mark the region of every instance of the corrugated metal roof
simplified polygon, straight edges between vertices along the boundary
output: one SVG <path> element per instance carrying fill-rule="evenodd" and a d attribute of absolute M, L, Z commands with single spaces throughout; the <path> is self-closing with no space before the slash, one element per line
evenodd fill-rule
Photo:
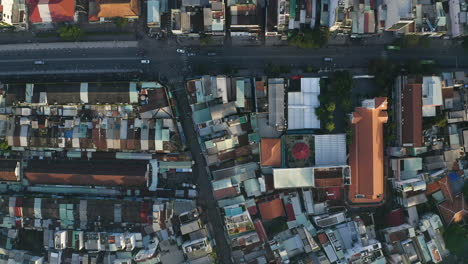
<path fill-rule="evenodd" d="M 320 128 L 320 122 L 317 117 L 315 113 L 315 108 L 319 107 L 320 103 L 318 99 L 318 95 L 320 94 L 320 78 L 301 78 L 301 92 L 288 92 L 288 129 L 303 129 Z"/>
<path fill-rule="evenodd" d="M 311 166 L 307 168 L 301 168 L 273 169 L 274 185 L 275 189 L 295 188 L 308 187 L 314 187 L 315 183 L 314 178 L 314 170 Z"/>
<path fill-rule="evenodd" d="M 340 165 L 346 165 L 346 134 L 331 134 L 329 135 L 314 135 L 315 145 L 315 166 Z"/>

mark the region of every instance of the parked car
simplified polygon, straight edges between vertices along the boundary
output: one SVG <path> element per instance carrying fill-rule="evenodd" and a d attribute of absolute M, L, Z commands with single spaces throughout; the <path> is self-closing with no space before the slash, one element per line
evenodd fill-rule
<path fill-rule="evenodd" d="M 183 49 L 177 49 L 177 51 L 176 49 L 177 53 L 181 53 L 181 54 L 185 53 L 185 50 Z"/>
<path fill-rule="evenodd" d="M 144 59 L 146 60 L 141 60 L 141 63 L 144 64 L 149 64 L 150 62 L 150 60 L 148 60 Z"/>
<path fill-rule="evenodd" d="M 187 56 L 195 56 L 196 54 L 192 52 L 188 53 L 187 52 Z"/>
<path fill-rule="evenodd" d="M 211 56 L 216 56 L 217 54 L 213 52 L 210 52 L 206 55 Z"/>
<path fill-rule="evenodd" d="M 325 57 L 323 60 L 326 62 L 332 62 L 333 60 L 333 58 L 329 57 Z"/>
<path fill-rule="evenodd" d="M 42 60 L 37 60 L 33 62 L 35 63 L 34 64 L 38 65 L 42 65 L 46 63 Z"/>

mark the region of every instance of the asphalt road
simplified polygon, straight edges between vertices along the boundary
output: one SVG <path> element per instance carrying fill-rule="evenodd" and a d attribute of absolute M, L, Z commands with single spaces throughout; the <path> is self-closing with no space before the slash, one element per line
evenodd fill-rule
<path fill-rule="evenodd" d="M 86 49 L 48 50 L 21 52 L 0 52 L 0 80 L 7 81 L 10 77 L 29 75 L 36 73 L 46 78 L 48 73 L 53 74 L 73 74 L 74 71 L 80 73 L 99 73 L 112 71 L 128 71 L 143 72 L 142 78 L 149 78 L 155 71 L 169 79 L 179 76 L 182 71 L 186 75 L 198 65 L 206 65 L 211 72 L 216 73 L 220 71 L 224 65 L 229 65 L 235 68 L 248 70 L 253 73 L 261 72 L 265 65 L 269 63 L 290 65 L 298 67 L 305 66 L 325 67 L 339 69 L 365 70 L 370 60 L 376 57 L 384 57 L 396 62 L 404 62 L 411 59 L 433 59 L 440 68 L 468 68 L 468 55 L 458 48 L 440 46 L 426 49 L 403 49 L 399 51 L 387 51 L 381 46 L 337 46 L 313 50 L 309 50 L 286 47 L 243 47 L 211 48 L 195 51 L 197 55 L 189 57 L 177 53 L 174 47 L 156 46 L 154 47 L 99 49 Z M 324 56 L 333 58 L 333 63 L 327 63 L 323 61 Z M 151 64 L 141 64 L 140 59 L 149 59 Z M 37 60 L 42 60 L 46 63 L 42 65 L 33 64 Z M 206 55 L 213 52 L 215 56 Z"/>

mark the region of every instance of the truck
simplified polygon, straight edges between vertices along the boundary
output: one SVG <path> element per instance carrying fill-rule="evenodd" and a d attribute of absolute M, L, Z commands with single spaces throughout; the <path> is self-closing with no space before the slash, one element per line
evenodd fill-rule
<path fill-rule="evenodd" d="M 435 64 L 434 60 L 420 60 L 420 64 L 425 65 L 431 64 Z"/>

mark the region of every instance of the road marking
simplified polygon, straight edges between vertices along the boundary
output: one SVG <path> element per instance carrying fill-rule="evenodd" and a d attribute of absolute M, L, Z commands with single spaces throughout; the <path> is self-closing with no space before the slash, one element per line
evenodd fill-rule
<path fill-rule="evenodd" d="M 73 62 L 78 61 L 109 61 L 130 60 L 140 60 L 144 58 L 140 57 L 95 57 L 85 58 L 82 57 L 78 58 L 59 58 L 41 59 L 39 60 L 44 60 L 47 64 L 47 62 L 62 61 L 69 61 Z M 0 60 L 0 63 L 9 63 L 28 62 L 33 62 L 40 59 L 10 59 L 8 60 Z"/>

